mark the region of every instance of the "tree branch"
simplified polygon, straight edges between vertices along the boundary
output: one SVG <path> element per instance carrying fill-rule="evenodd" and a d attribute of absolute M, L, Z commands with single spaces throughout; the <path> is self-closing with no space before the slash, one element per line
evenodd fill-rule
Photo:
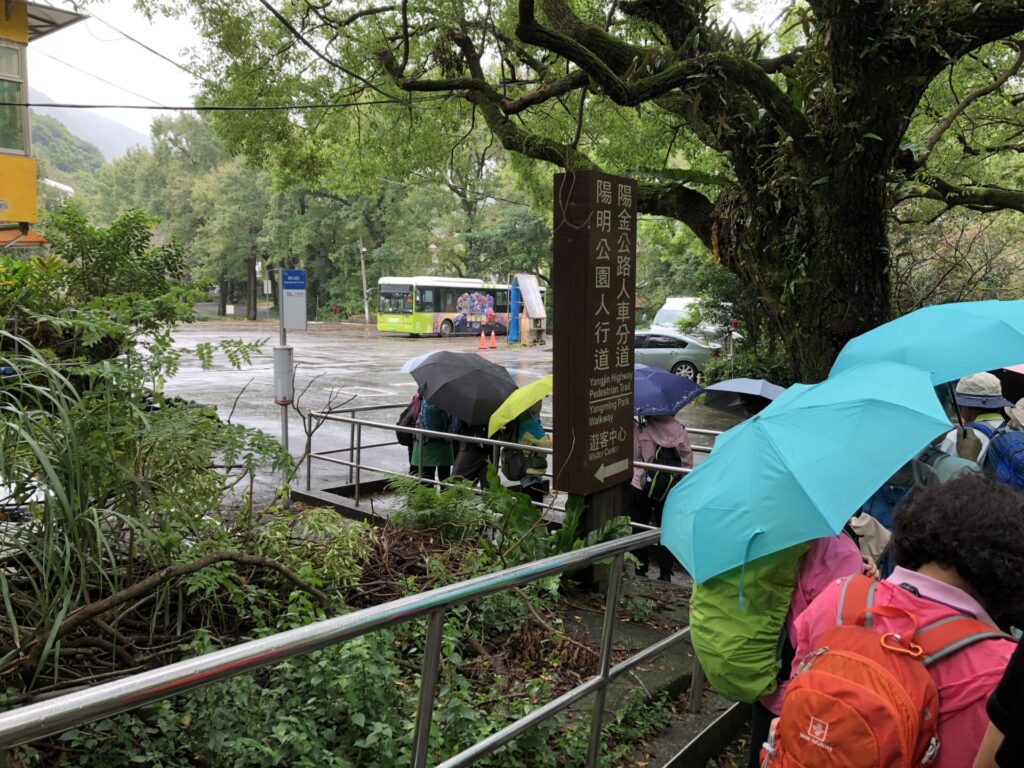
<path fill-rule="evenodd" d="M 58 626 L 53 636 L 56 642 L 81 625 L 103 615 L 118 606 L 148 594 L 165 582 L 196 572 L 216 563 L 229 561 L 245 565 L 252 565 L 272 569 L 299 588 L 313 595 L 327 614 L 334 612 L 334 602 L 328 595 L 302 579 L 281 563 L 263 556 L 231 551 L 223 551 L 206 555 L 188 563 L 163 568 L 131 586 L 100 600 L 82 607 L 68 615 Z M 30 674 L 34 673 L 39 664 L 48 634 L 43 633 L 35 639 L 24 667 Z"/>
<path fill-rule="evenodd" d="M 897 193 L 897 201 L 919 198 L 941 201 L 948 206 L 965 207 L 976 211 L 991 212 L 1002 210 L 1015 210 L 1024 214 L 1024 191 L 1014 190 L 991 186 L 979 186 L 971 185 L 959 186 L 935 177 L 929 177 L 921 182 L 926 186 L 918 188 L 912 187 Z"/>
<path fill-rule="evenodd" d="M 966 109 L 974 102 L 981 98 L 998 90 L 1009 81 L 1009 79 L 1019 72 L 1024 64 L 1024 47 L 1018 47 L 1018 54 L 1013 63 L 992 82 L 967 93 L 963 98 L 947 115 L 931 134 L 926 142 L 924 151 L 917 161 L 918 167 L 923 167 L 927 162 L 932 152 L 944 135 Z"/>

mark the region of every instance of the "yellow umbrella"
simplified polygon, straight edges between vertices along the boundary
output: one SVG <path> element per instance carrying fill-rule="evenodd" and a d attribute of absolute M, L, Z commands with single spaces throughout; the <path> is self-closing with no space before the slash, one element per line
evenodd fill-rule
<path fill-rule="evenodd" d="M 553 375 L 547 375 L 527 385 L 517 389 L 499 406 L 489 419 L 488 428 L 488 437 L 492 436 L 505 425 L 512 421 L 536 403 L 552 393 L 553 387 Z"/>

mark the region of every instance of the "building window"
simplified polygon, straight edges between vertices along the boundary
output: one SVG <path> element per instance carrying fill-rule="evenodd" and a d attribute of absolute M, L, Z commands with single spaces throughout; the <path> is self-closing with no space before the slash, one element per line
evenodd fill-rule
<path fill-rule="evenodd" d="M 28 94 L 25 82 L 25 69 L 24 46 L 0 40 L 0 102 L 11 102 L 24 103 Z M 28 108 L 18 106 L 0 106 L 0 152 L 23 154 L 28 154 L 29 148 L 28 121 Z"/>

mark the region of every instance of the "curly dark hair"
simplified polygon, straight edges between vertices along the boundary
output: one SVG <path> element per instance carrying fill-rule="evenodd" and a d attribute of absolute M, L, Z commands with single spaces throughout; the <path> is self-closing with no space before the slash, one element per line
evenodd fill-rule
<path fill-rule="evenodd" d="M 907 503 L 898 506 L 894 516 L 893 553 L 895 564 L 915 571 L 929 562 L 954 570 L 965 581 L 988 612 L 996 616 L 1020 612 L 1024 605 L 1024 495 L 980 473 L 971 473 L 913 495 Z"/>

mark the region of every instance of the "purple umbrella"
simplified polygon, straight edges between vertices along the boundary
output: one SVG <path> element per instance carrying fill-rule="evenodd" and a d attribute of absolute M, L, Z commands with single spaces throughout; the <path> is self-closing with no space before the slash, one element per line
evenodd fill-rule
<path fill-rule="evenodd" d="M 664 370 L 635 363 L 634 370 L 634 416 L 657 416 L 666 415 L 673 416 L 687 404 L 701 394 L 704 390 L 689 379 L 672 374 Z"/>

